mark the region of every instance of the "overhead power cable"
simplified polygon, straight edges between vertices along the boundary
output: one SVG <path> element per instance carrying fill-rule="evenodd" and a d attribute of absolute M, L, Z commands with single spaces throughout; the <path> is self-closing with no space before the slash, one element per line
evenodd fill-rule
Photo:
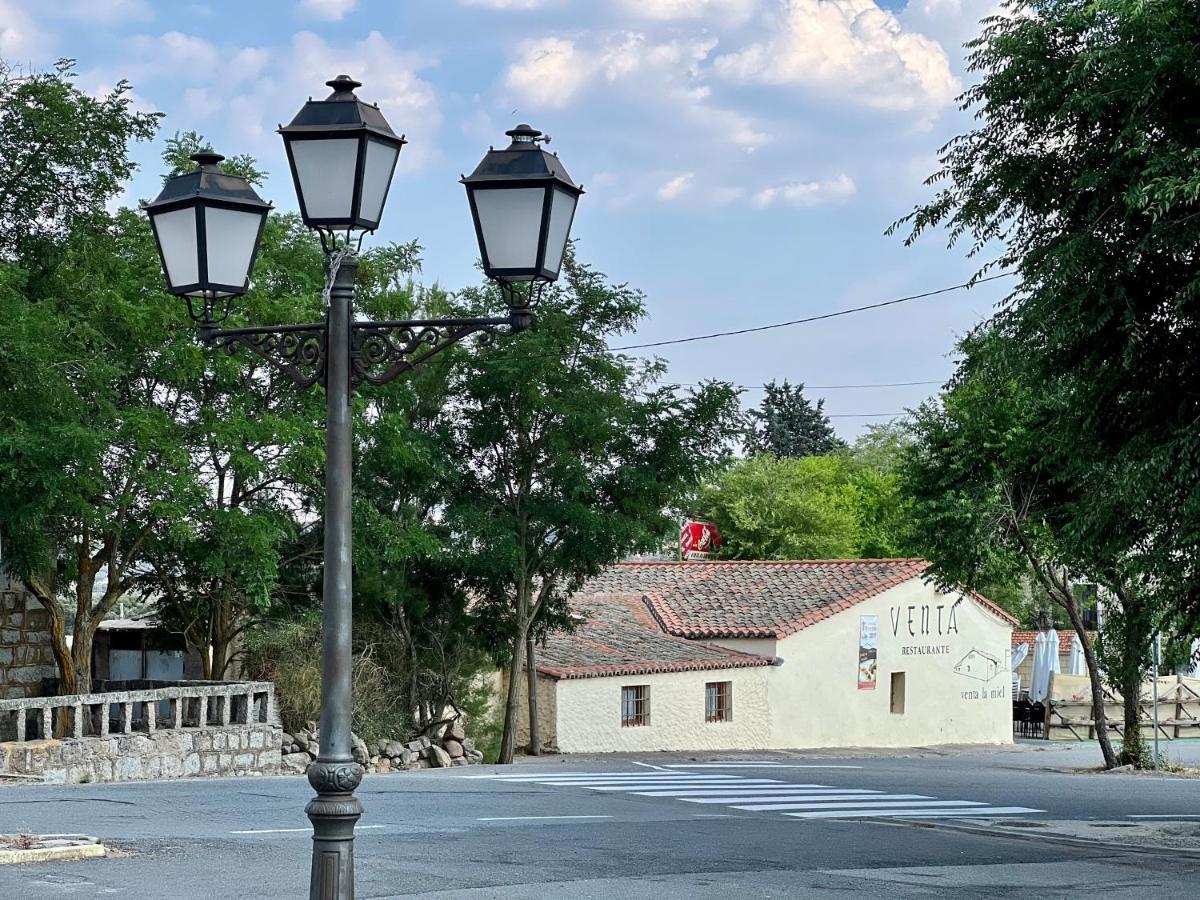
<path fill-rule="evenodd" d="M 851 384 L 813 384 L 803 383 L 803 389 L 808 390 L 862 389 L 915 386 L 941 385 L 945 380 L 928 380 L 922 381 Z M 739 385 L 738 387 L 745 390 L 766 389 L 769 385 Z"/>
<path fill-rule="evenodd" d="M 870 304 L 792 320 L 747 328 L 610 348 L 608 352 L 616 352 L 641 349 L 646 349 L 748 334 L 815 322 L 928 298 L 1014 275 L 1014 272 L 1006 272 L 943 288 Z"/>

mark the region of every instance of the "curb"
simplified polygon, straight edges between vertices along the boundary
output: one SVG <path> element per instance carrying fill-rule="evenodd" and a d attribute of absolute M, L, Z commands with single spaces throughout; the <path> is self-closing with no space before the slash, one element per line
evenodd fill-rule
<path fill-rule="evenodd" d="M 80 859 L 102 857 L 106 855 L 106 848 L 101 844 L 96 843 L 69 847 L 48 848 L 19 850 L 0 850 L 0 865 L 76 860 Z"/>
<path fill-rule="evenodd" d="M 1036 844 L 1053 844 L 1120 853 L 1132 853 L 1176 857 L 1183 856 L 1200 860 L 1200 848 L 1174 847 L 1159 847 L 1148 845 L 1112 842 L 1061 834 L 1049 831 L 1018 831 L 1002 828 L 925 820 L 892 820 L 882 824 L 958 832 L 993 838 L 999 837 Z"/>

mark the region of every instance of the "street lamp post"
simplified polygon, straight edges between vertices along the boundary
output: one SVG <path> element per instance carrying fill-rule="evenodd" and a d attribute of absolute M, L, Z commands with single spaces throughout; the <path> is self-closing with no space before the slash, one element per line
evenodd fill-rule
<path fill-rule="evenodd" d="M 258 243 L 270 208 L 245 180 L 221 172 L 219 155 L 208 152 L 193 155 L 197 170 L 170 179 L 157 199 L 146 207 L 161 255 L 168 292 L 184 297 L 203 341 L 227 353 L 248 348 L 303 387 L 322 384 L 327 396 L 324 533 L 322 696 L 319 755 L 307 774 L 316 795 L 305 808 L 314 828 L 310 900 L 350 900 L 354 897 L 353 830 L 364 809 L 354 793 L 364 774 L 351 751 L 352 523 L 352 392 L 362 384 L 383 385 L 472 334 L 518 333 L 531 325 L 533 306 L 545 285 L 558 277 L 578 196 L 582 193 L 555 157 L 541 148 L 542 134 L 524 124 L 508 133 L 513 142 L 506 150 L 490 150 L 472 175 L 464 178 L 486 274 L 498 284 L 510 309 L 508 316 L 372 322 L 354 319 L 355 251 L 363 235 L 378 228 L 404 137 L 396 136 L 377 107 L 360 101 L 354 92 L 361 84 L 342 74 L 326 84 L 334 91 L 324 100 L 309 100 L 288 126 L 281 128 L 304 223 L 318 232 L 328 260 L 327 307 L 323 323 L 220 330 L 231 299 L 247 292 Z"/>

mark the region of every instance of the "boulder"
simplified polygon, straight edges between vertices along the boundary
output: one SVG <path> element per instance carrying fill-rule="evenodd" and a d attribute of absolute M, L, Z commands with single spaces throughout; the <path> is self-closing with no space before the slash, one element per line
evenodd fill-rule
<path fill-rule="evenodd" d="M 425 747 L 420 740 L 413 740 L 404 745 L 413 752 L 418 753 Z"/>
<path fill-rule="evenodd" d="M 464 757 L 460 757 L 451 759 L 451 766 L 464 766 L 469 765 L 468 760 Z"/>
<path fill-rule="evenodd" d="M 404 747 L 396 758 L 399 764 L 405 767 L 411 767 L 419 758 L 419 754 Z"/>
<path fill-rule="evenodd" d="M 451 759 L 447 752 L 440 747 L 434 745 L 430 747 L 430 753 L 429 762 L 431 767 L 439 768 L 450 767 L 451 763 Z"/>
<path fill-rule="evenodd" d="M 370 762 L 370 754 L 364 741 L 356 735 L 351 734 L 352 756 L 355 762 L 365 766 Z"/>
<path fill-rule="evenodd" d="M 283 773 L 301 774 L 305 773 L 311 761 L 308 753 L 288 753 L 281 756 L 281 765 Z"/>
<path fill-rule="evenodd" d="M 422 769 L 427 769 L 432 767 L 430 760 L 423 758 L 419 758 L 413 763 L 413 768 Z"/>
<path fill-rule="evenodd" d="M 457 740 L 447 738 L 444 742 L 444 748 L 446 752 L 452 760 L 463 757 L 465 754 L 464 746 Z"/>
<path fill-rule="evenodd" d="M 394 759 L 401 756 L 406 747 L 400 741 L 386 741 L 382 754 Z"/>
<path fill-rule="evenodd" d="M 460 720 L 456 719 L 447 726 L 444 733 L 444 740 L 453 740 L 461 743 L 465 738 L 465 732 Z"/>
<path fill-rule="evenodd" d="M 393 769 L 389 757 L 383 756 L 378 758 L 376 765 L 376 771 L 382 773 L 390 772 Z"/>
<path fill-rule="evenodd" d="M 483 752 L 474 749 L 466 751 L 466 758 L 472 762 L 472 763 L 481 764 L 483 760 Z"/>
<path fill-rule="evenodd" d="M 465 750 L 469 752 L 476 749 L 474 742 L 469 738 L 464 738 L 461 742 Z"/>
<path fill-rule="evenodd" d="M 290 733 L 284 732 L 281 735 L 281 745 L 285 750 L 295 744 L 295 738 Z"/>

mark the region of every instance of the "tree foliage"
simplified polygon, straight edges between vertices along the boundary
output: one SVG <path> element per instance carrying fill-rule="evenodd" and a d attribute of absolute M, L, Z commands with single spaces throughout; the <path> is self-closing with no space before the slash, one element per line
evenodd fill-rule
<path fill-rule="evenodd" d="M 568 258 L 562 282 L 546 291 L 531 331 L 463 351 L 449 364 L 450 399 L 441 416 L 454 465 L 445 514 L 478 600 L 476 614 L 495 656 L 510 663 L 503 761 L 512 760 L 517 695 L 527 633 L 569 623 L 568 598 L 585 580 L 633 550 L 654 547 L 669 526 L 669 508 L 719 460 L 740 426 L 733 386 L 714 382 L 691 392 L 656 384 L 664 373 L 663 363 L 636 360 L 606 352 L 606 339 L 630 331 L 645 312 L 642 293 L 622 285 L 611 285 L 601 273 Z M 462 292 L 459 302 L 464 315 L 495 314 L 500 298 L 489 288 Z"/>
<path fill-rule="evenodd" d="M 814 404 L 803 395 L 804 384 L 792 386 L 785 380 L 781 385 L 773 381 L 765 386 L 765 394 L 760 406 L 750 412 L 751 422 L 744 441 L 745 452 L 749 455 L 770 454 L 781 459 L 826 454 L 846 447 L 845 443 L 837 437 L 828 417 L 823 411 L 824 399 L 819 400 Z"/>
<path fill-rule="evenodd" d="M 37 239 L 62 239 L 76 223 L 104 214 L 105 204 L 117 195 L 136 168 L 129 155 L 129 143 L 152 138 L 161 114 L 134 110 L 129 82 L 121 81 L 105 95 L 95 98 L 75 86 L 74 60 L 62 59 L 47 73 L 20 74 L 0 58 L 0 258 L 12 258 L 25 243 Z"/>

